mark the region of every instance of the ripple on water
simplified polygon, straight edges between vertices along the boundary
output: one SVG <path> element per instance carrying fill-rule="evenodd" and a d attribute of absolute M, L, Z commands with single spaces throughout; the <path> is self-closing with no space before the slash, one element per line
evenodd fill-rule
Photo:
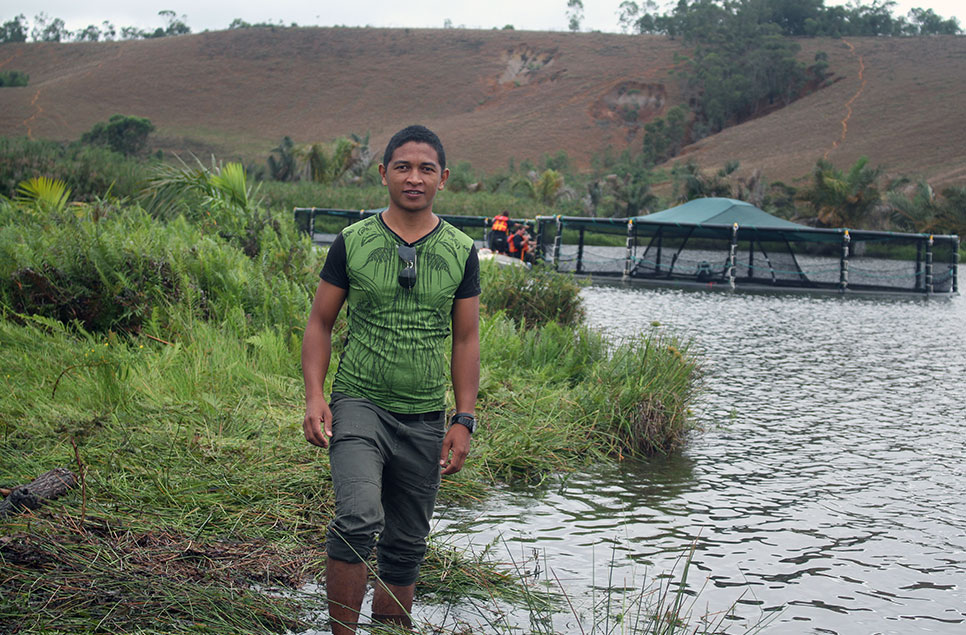
<path fill-rule="evenodd" d="M 703 608 L 721 611 L 737 601 L 738 621 L 753 622 L 764 608 L 785 607 L 765 633 L 966 633 L 966 435 L 966 298 L 932 301 L 708 293 L 595 286 L 584 290 L 589 323 L 618 339 L 654 329 L 688 339 L 705 372 L 705 388 L 693 407 L 701 428 L 678 456 L 568 475 L 539 488 L 508 487 L 472 510 L 447 509 L 439 532 L 470 537 L 478 546 L 497 540 L 510 550 L 537 549 L 575 598 L 607 584 L 670 571 L 693 540 L 696 546 L 689 583 Z"/>

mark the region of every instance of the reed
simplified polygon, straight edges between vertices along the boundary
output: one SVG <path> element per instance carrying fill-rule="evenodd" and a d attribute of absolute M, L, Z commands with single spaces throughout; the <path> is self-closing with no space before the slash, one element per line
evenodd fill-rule
<path fill-rule="evenodd" d="M 543 586 L 552 597 L 565 599 L 566 611 L 561 611 L 559 604 L 540 603 L 530 606 L 531 624 L 537 625 L 531 632 L 555 635 L 560 632 L 555 625 L 566 621 L 567 632 L 587 635 L 707 635 L 731 632 L 731 621 L 740 597 L 733 604 L 721 611 L 696 614 L 697 594 L 690 589 L 688 582 L 696 546 L 695 542 L 680 554 L 671 570 L 652 577 L 645 574 L 639 585 L 633 580 L 615 580 L 614 575 L 618 564 L 613 550 L 607 569 L 608 579 L 594 586 L 605 590 L 593 592 L 589 606 L 577 598 L 571 598 L 552 569 L 546 571 Z M 776 617 L 777 613 L 761 613 L 742 633 L 757 633 Z M 569 612 L 571 619 L 564 620 L 562 616 Z"/>

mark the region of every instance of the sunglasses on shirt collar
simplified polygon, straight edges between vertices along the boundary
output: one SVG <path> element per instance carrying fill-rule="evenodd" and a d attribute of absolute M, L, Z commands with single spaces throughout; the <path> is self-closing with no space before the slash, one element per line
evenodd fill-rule
<path fill-rule="evenodd" d="M 408 290 L 413 289 L 416 283 L 416 250 L 413 246 L 402 244 L 398 246 L 397 252 L 400 258 L 407 265 L 398 273 L 398 282 L 401 287 Z"/>

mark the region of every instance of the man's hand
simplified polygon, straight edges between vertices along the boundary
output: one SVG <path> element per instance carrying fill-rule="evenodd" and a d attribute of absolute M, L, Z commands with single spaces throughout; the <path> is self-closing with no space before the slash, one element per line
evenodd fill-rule
<path fill-rule="evenodd" d="M 471 434 L 468 428 L 459 424 L 450 426 L 444 438 L 440 459 L 443 475 L 454 474 L 461 470 L 470 449 Z"/>
<path fill-rule="evenodd" d="M 306 412 L 303 422 L 303 428 L 307 442 L 323 448 L 327 448 L 329 444 L 329 440 L 332 436 L 332 414 L 326 399 L 322 399 L 307 403 Z"/>

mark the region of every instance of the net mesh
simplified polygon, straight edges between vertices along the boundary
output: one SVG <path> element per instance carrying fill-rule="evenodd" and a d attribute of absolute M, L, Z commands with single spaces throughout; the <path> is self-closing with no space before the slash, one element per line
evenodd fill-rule
<path fill-rule="evenodd" d="M 544 260 L 554 263 L 559 271 L 641 279 L 721 283 L 749 284 L 784 287 L 926 292 L 931 279 L 931 292 L 950 293 L 956 285 L 955 257 L 958 241 L 955 236 L 933 236 L 931 246 L 927 235 L 803 228 L 783 230 L 742 227 L 636 223 L 629 219 L 596 219 L 553 217 L 538 220 L 538 226 L 543 228 L 540 245 Z"/>

